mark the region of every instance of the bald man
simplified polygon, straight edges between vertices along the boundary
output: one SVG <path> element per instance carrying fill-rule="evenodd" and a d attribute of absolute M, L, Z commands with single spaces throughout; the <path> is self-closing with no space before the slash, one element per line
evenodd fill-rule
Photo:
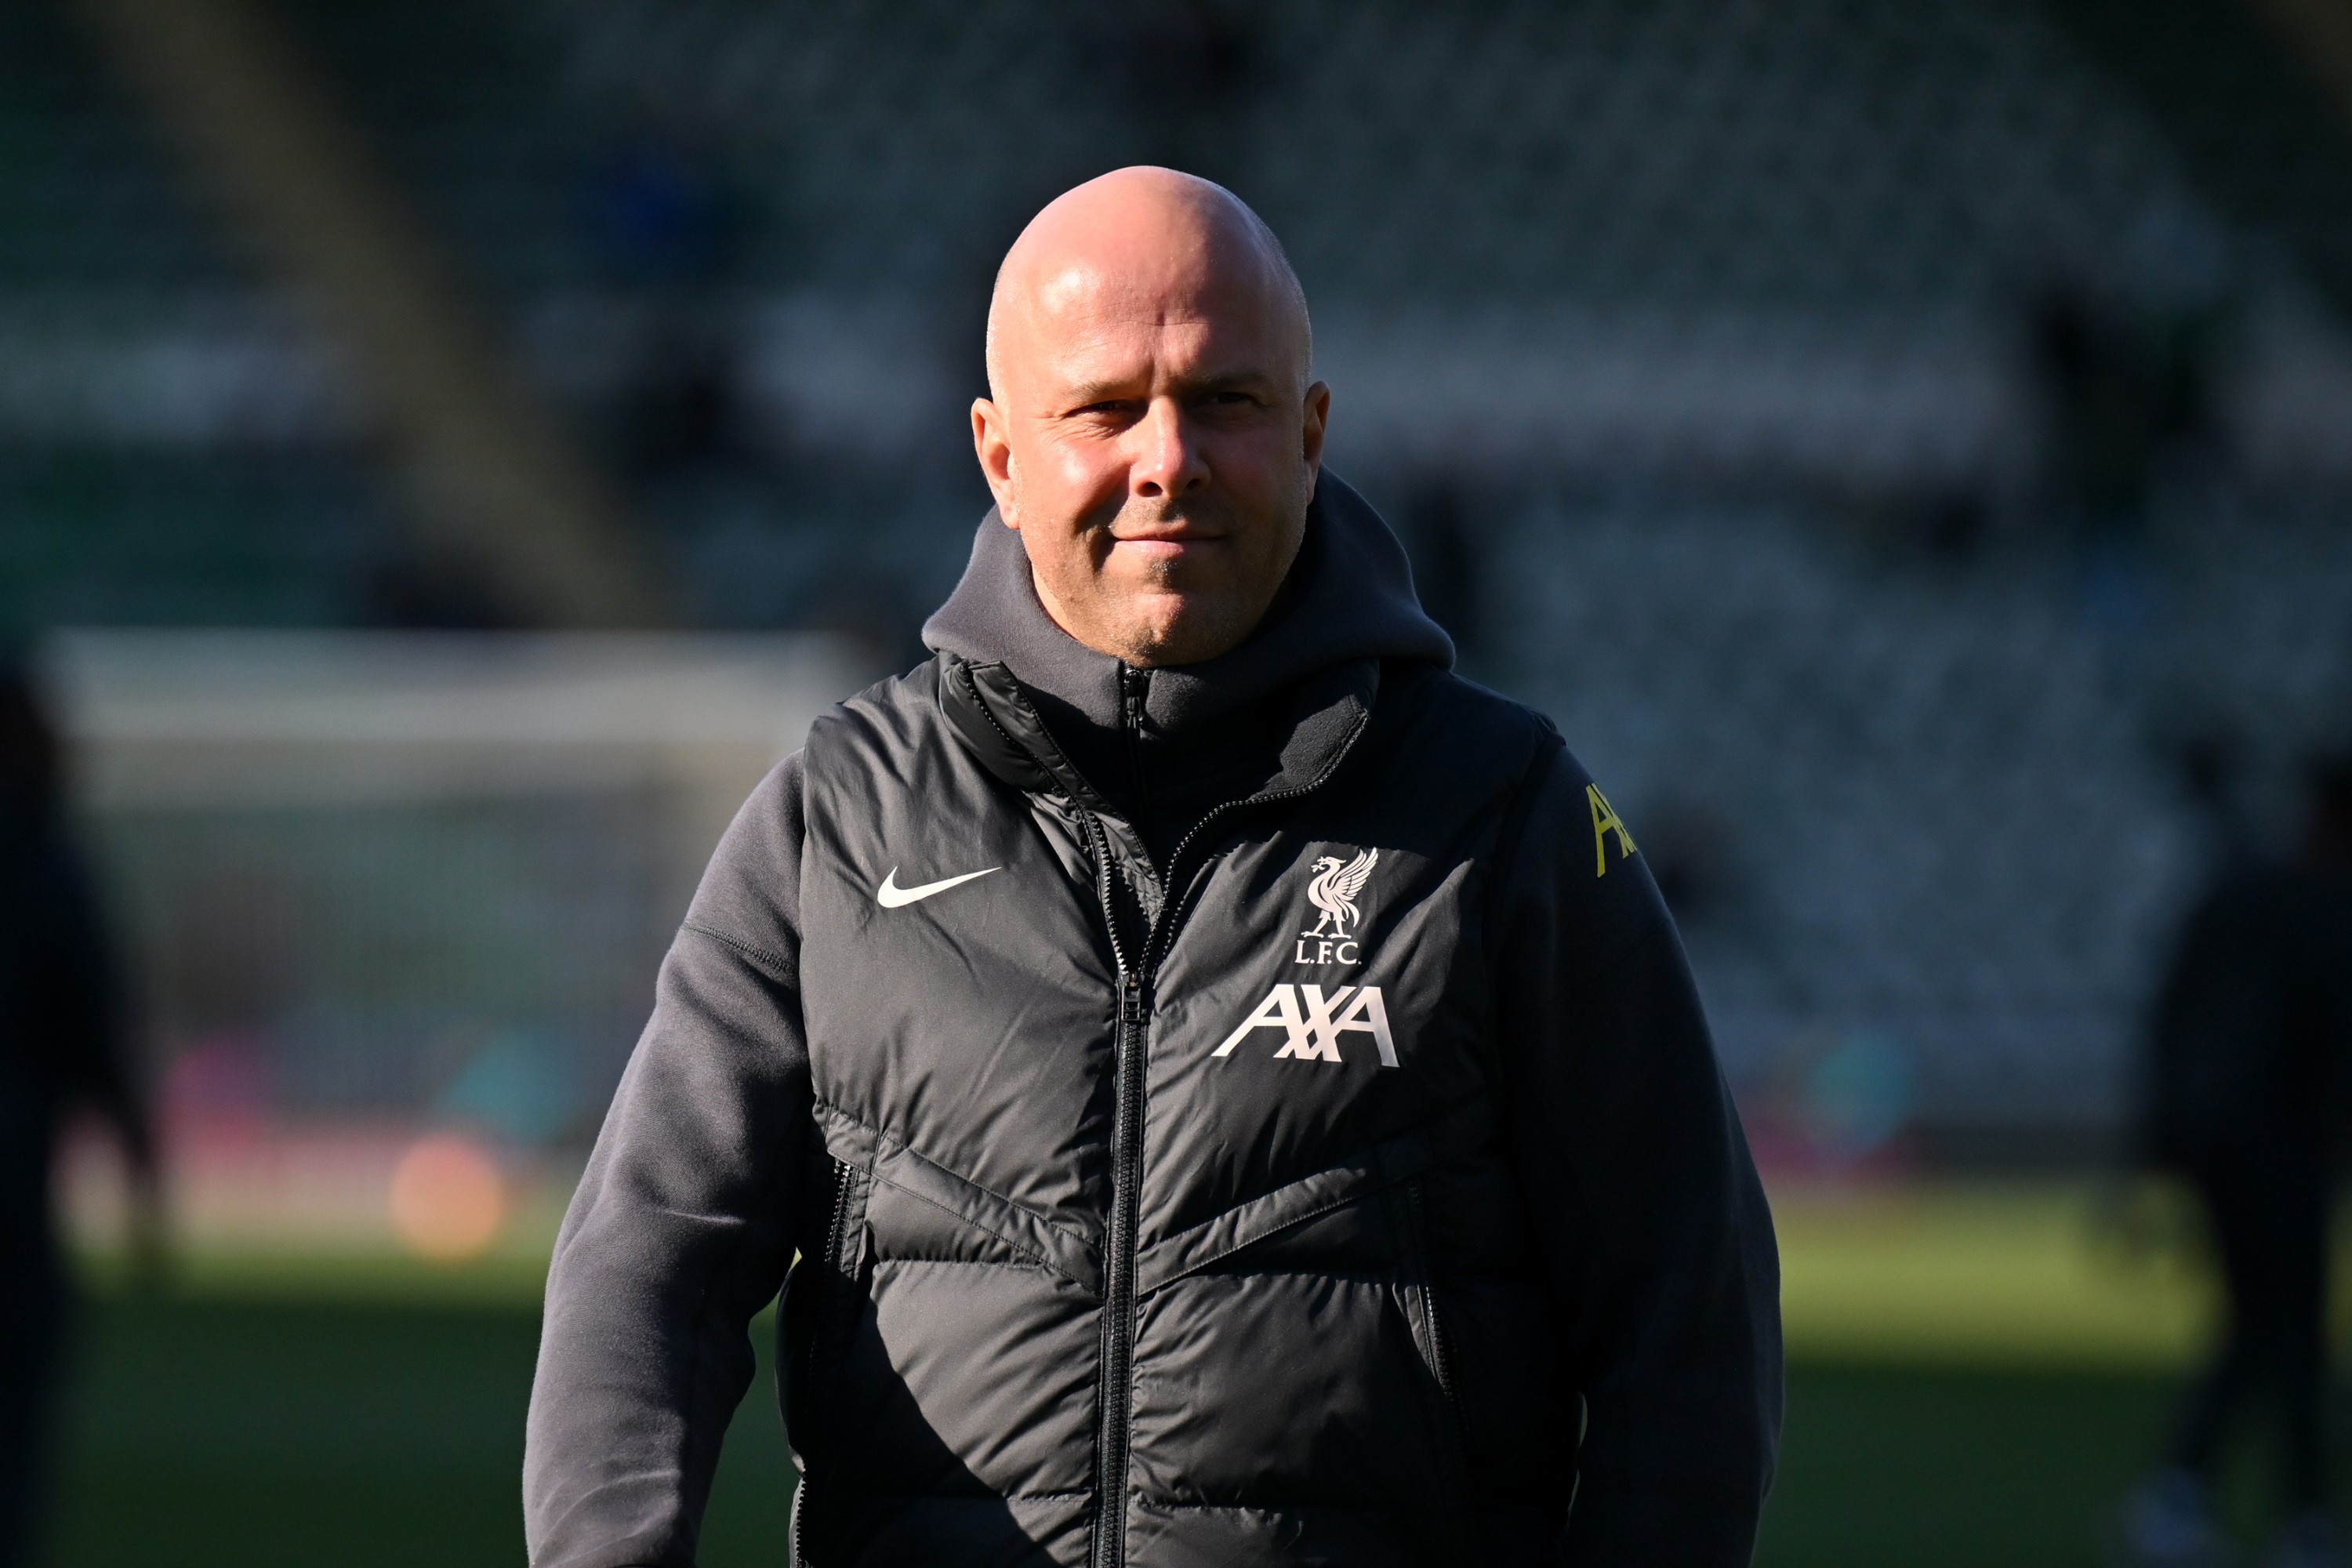
<path fill-rule="evenodd" d="M 988 321 L 989 396 L 972 406 L 974 449 L 995 499 L 959 587 L 924 629 L 933 658 L 833 710 L 742 807 L 699 889 L 558 1245 L 530 1425 L 525 1504 L 538 1568 L 689 1564 L 723 1432 L 753 1372 L 746 1325 L 782 1288 L 778 1389 L 798 1466 L 790 1561 L 826 1568 L 1706 1565 L 1746 1563 L 1777 1443 L 1780 1394 L 1776 1259 L 1768 1215 L 1673 929 L 1628 827 L 1539 716 L 1453 677 L 1449 640 L 1419 609 L 1396 539 L 1320 462 L 1330 393 L 1313 380 L 1306 301 L 1272 235 L 1220 187 L 1162 169 L 1129 169 L 1079 186 L 1039 213 L 1004 259 Z"/>

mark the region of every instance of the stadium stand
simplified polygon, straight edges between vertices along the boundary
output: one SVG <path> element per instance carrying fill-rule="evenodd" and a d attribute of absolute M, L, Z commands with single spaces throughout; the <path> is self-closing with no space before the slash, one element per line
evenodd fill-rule
<path fill-rule="evenodd" d="M 2199 826 L 2177 798 L 2169 755 L 2202 726 L 2241 736 L 2260 822 L 2275 834 L 2294 757 L 2345 730 L 2352 574 L 2341 537 L 2352 393 L 2339 238 L 2352 140 L 2252 24 L 2197 0 L 2165 0 L 2161 26 L 2091 0 L 1864 7 L 1841 0 L 1416 5 L 1395 0 L 1081 7 L 1038 0 L 865 7 L 732 0 L 304 0 L 285 9 L 541 383 L 612 459 L 703 624 L 755 626 L 845 618 L 894 650 L 954 574 L 976 503 L 958 409 L 979 384 L 977 318 L 994 257 L 1034 205 L 1089 172 L 1141 157 L 1180 162 L 1232 184 L 1282 233 L 1318 308 L 1318 354 L 1339 393 L 1333 458 L 1410 526 L 1428 493 L 1465 495 L 1460 571 L 1475 671 L 1547 705 L 1674 868 L 1735 1070 L 1766 1079 L 1806 1040 L 1867 1030 L 1910 1063 L 1928 1121 L 2090 1127 L 2110 1120 L 2155 945 L 2199 871 Z M 19 621 L 334 623 L 467 615 L 383 589 L 398 510 L 364 458 L 365 416 L 334 355 L 198 201 L 57 6 L 0 1 L 0 484 L 9 613 Z M 2210 420 L 2160 463 L 2126 538 L 2101 535 L 2056 492 L 2058 426 L 2035 322 L 2065 289 L 2139 321 L 2205 321 Z"/>
<path fill-rule="evenodd" d="M 371 477 L 351 456 L 284 436 L 349 425 L 339 399 L 267 291 L 247 250 L 207 211 L 61 8 L 14 2 L 0 7 L 0 626 L 18 632 L 56 621 L 331 623 L 352 613 L 346 583 L 373 550 L 383 521 Z"/>

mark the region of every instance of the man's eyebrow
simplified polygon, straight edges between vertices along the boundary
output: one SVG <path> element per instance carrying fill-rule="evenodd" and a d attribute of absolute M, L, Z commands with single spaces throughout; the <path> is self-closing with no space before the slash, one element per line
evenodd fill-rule
<path fill-rule="evenodd" d="M 1175 391 L 1184 394 L 1235 389 L 1255 389 L 1272 386 L 1276 379 L 1266 372 L 1256 370 L 1239 370 L 1184 379 L 1176 384 Z M 1104 380 L 1078 384 L 1068 390 L 1061 401 L 1067 408 L 1081 409 L 1103 402 L 1127 401 L 1139 395 L 1134 381 Z"/>
<path fill-rule="evenodd" d="M 1081 408 L 1103 402 L 1125 400 L 1136 395 L 1134 382 L 1099 381 L 1079 384 L 1068 389 L 1061 401 L 1070 407 Z"/>

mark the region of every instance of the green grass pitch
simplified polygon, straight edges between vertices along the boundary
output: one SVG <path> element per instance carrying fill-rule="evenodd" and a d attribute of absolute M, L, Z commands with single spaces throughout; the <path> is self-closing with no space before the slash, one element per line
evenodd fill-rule
<path fill-rule="evenodd" d="M 518 1565 L 522 1560 L 517 1505 L 519 1453 L 537 1324 L 529 1310 L 477 1303 L 388 1305 L 201 1298 L 106 1304 L 87 1318 L 50 1562 L 57 1568 L 269 1568 Z M 2168 1394 L 2157 1374 L 1936 1372 L 1810 1366 L 1792 1376 L 1785 1468 L 1769 1512 L 1761 1563 L 1780 1568 L 2091 1564 L 2095 1521 L 2129 1478 Z M 792 1478 L 763 1378 L 731 1431 L 701 1559 L 707 1568 L 780 1564 Z"/>
<path fill-rule="evenodd" d="M 142 1298 L 103 1289 L 81 1322 L 49 1568 L 374 1568 L 521 1564 L 518 1494 L 523 1411 L 532 1369 L 543 1247 L 520 1244 L 511 1253 L 460 1270 L 437 1270 L 383 1255 L 274 1257 L 198 1251 L 184 1258 L 171 1292 Z M 1782 1473 L 1768 1510 L 1759 1561 L 1767 1568 L 2094 1568 L 2100 1524 L 2147 1458 L 2210 1306 L 2191 1271 L 2102 1254 L 2084 1188 L 1988 1188 L 1779 1195 L 1792 1367 Z M 730 1432 L 706 1532 L 704 1568 L 782 1564 L 792 1479 L 764 1371 Z M 2232 1510 L 2258 1518 L 2255 1488 L 2238 1487 Z"/>

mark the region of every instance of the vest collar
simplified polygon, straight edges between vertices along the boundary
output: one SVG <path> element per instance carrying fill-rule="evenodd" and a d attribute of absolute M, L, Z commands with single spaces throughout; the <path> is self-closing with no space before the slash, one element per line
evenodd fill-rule
<path fill-rule="evenodd" d="M 1003 661 L 976 663 L 945 652 L 938 655 L 940 706 L 953 732 L 992 774 L 1025 792 L 1058 795 L 1098 816 L 1118 816 L 1108 798 L 1084 775 L 1055 740 L 1026 689 Z M 1283 796 L 1318 787 L 1338 771 L 1362 732 L 1377 699 L 1382 668 L 1379 659 L 1363 658 L 1333 665 L 1299 682 L 1294 692 L 1290 722 L 1272 777 L 1244 802 Z"/>
<path fill-rule="evenodd" d="M 1144 728 L 1155 738 L 1179 742 L 1286 694 L 1330 666 L 1368 659 L 1453 664 L 1452 642 L 1417 604 L 1403 547 L 1373 509 L 1328 468 L 1318 478 L 1297 559 L 1259 626 L 1239 646 L 1199 665 L 1154 667 L 1143 687 Z M 923 627 L 924 643 L 936 651 L 980 665 L 1001 661 L 1017 675 L 1034 705 L 1068 738 L 1083 724 L 1116 736 L 1127 720 L 1122 660 L 1082 646 L 1053 621 L 1039 601 L 1021 540 L 992 511 L 979 525 L 969 563 L 958 587 Z"/>

